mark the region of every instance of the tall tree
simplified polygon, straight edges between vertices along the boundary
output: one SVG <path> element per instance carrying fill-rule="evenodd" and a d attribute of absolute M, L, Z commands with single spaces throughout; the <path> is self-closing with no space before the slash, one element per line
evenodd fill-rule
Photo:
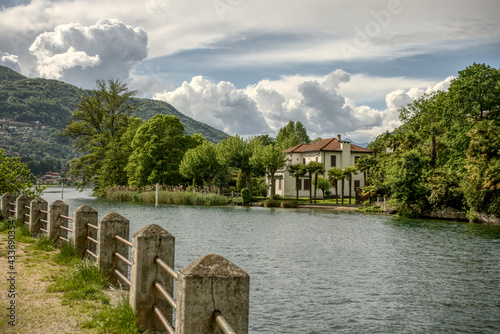
<path fill-rule="evenodd" d="M 253 145 L 250 144 L 238 135 L 225 139 L 216 145 L 217 151 L 217 156 L 221 164 L 240 169 L 243 174 L 244 172 L 246 179 L 246 186 L 250 191 L 252 188 L 251 176 L 252 172 L 252 166 L 250 162 L 250 159 L 253 153 Z"/>
<path fill-rule="evenodd" d="M 6 157 L 3 149 L 0 149 L 0 194 L 10 193 L 16 197 L 23 195 L 27 195 L 33 198 L 34 197 L 40 195 L 44 188 L 45 187 L 34 186 L 35 177 L 30 171 L 25 163 L 22 163 L 18 157 Z"/>
<path fill-rule="evenodd" d="M 129 178 L 129 185 L 134 186 L 143 186 L 158 183 L 170 185 L 178 185 L 181 179 L 179 171 L 179 166 L 183 158 L 186 151 L 194 146 L 193 138 L 184 134 L 184 128 L 182 124 L 176 116 L 169 116 L 159 114 L 140 126 L 132 142 L 132 147 L 133 151 L 129 158 L 129 162 L 126 167 L 126 171 Z"/>
<path fill-rule="evenodd" d="M 300 121 L 295 122 L 290 120 L 289 123 L 285 126 L 280 129 L 276 138 L 276 143 L 283 149 L 291 147 L 304 143 L 310 143 L 310 139 L 305 128 Z"/>
<path fill-rule="evenodd" d="M 128 159 L 127 153 L 122 150 L 129 151 L 129 144 L 122 146 L 121 137 L 126 133 L 129 126 L 136 121 L 132 120 L 129 115 L 138 107 L 132 100 L 136 92 L 128 90 L 127 85 L 117 80 L 98 80 L 96 88 L 90 94 L 82 95 L 68 125 L 62 135 L 73 140 L 73 146 L 84 155 L 70 162 L 71 167 L 69 174 L 77 176 L 82 176 L 84 181 L 79 184 L 80 188 L 91 182 L 95 183 L 95 192 L 101 196 L 107 186 L 115 184 L 126 184 L 126 175 L 123 169 Z"/>
<path fill-rule="evenodd" d="M 344 178 L 344 174 L 342 170 L 338 168 L 335 167 L 328 170 L 328 175 L 330 183 L 335 186 L 336 204 L 339 204 L 338 187 L 338 181 L 343 179 Z"/>
<path fill-rule="evenodd" d="M 315 181 L 317 178 L 318 174 L 323 173 L 324 171 L 324 165 L 318 162 L 310 161 L 309 163 L 305 165 L 305 168 L 309 177 L 309 185 L 310 183 L 309 192 L 309 202 L 312 203 L 312 198 L 313 198 L 312 194 L 313 178 L 313 174 L 315 177 Z M 316 201 L 316 187 L 314 184 L 314 192 L 315 196 L 314 197 Z"/>
<path fill-rule="evenodd" d="M 250 157 L 250 162 L 255 169 L 262 170 L 270 181 L 271 185 L 270 184 L 271 189 L 270 193 L 272 198 L 274 198 L 275 192 L 275 173 L 286 165 L 286 155 L 279 146 L 271 144 L 267 146 L 260 145 L 256 147 L 251 158 Z"/>
<path fill-rule="evenodd" d="M 357 170 L 357 166 L 350 166 L 343 169 L 345 179 L 347 179 L 349 188 L 349 204 L 352 204 L 351 200 L 352 198 L 352 182 L 353 174 L 356 174 Z"/>
<path fill-rule="evenodd" d="M 296 178 L 296 199 L 298 203 L 299 195 L 299 183 L 300 177 L 306 175 L 307 171 L 304 164 L 295 164 L 288 167 L 288 173 Z"/>
<path fill-rule="evenodd" d="M 205 182 L 206 186 L 210 188 L 212 185 L 212 181 L 224 170 L 224 166 L 221 165 L 217 158 L 217 152 L 214 144 L 205 140 L 202 144 L 188 150 L 185 154 L 181 162 L 179 169 L 181 175 L 192 180 L 201 179 Z"/>

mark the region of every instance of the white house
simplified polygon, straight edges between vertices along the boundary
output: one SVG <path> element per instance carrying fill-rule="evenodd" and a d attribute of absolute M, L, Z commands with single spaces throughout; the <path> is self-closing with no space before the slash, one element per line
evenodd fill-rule
<path fill-rule="evenodd" d="M 296 178 L 288 173 L 288 166 L 295 164 L 306 164 L 312 161 L 318 162 L 323 164 L 325 171 L 323 177 L 328 177 L 327 170 L 334 168 L 342 169 L 349 166 L 353 166 L 361 156 L 373 154 L 371 150 L 352 144 L 348 141 L 342 141 L 339 134 L 336 138 L 331 138 L 320 140 L 310 144 L 302 144 L 289 148 L 285 150 L 288 156 L 287 165 L 276 173 L 275 193 L 283 197 L 296 197 L 296 186 L 299 186 L 299 197 L 308 197 L 311 186 L 308 175 L 301 177 L 296 185 Z M 357 173 L 353 178 L 352 196 L 355 196 L 354 189 L 364 187 L 364 179 L 362 173 Z M 347 181 L 344 185 L 344 194 L 348 197 L 349 186 Z M 339 181 L 339 196 L 341 192 Z"/>

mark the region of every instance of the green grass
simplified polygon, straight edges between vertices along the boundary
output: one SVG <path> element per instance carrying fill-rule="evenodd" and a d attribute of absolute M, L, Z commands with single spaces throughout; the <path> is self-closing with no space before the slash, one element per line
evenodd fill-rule
<path fill-rule="evenodd" d="M 136 315 L 126 300 L 122 300 L 118 305 L 114 307 L 108 306 L 95 315 L 89 320 L 82 324 L 82 328 L 93 328 L 97 329 L 99 333 L 122 334 L 139 334 L 138 323 Z"/>
<path fill-rule="evenodd" d="M 369 206 L 364 206 L 357 209 L 357 211 L 369 213 L 382 213 L 383 211 L 384 210 L 380 207 L 376 205 L 373 205 Z"/>
<path fill-rule="evenodd" d="M 96 263 L 86 260 L 77 262 L 75 265 L 71 266 L 69 272 L 57 277 L 55 283 L 48 288 L 48 292 L 64 292 L 64 298 L 68 301 L 90 300 L 99 301 L 105 304 L 109 304 L 109 298 L 105 295 L 104 290 L 109 285 L 109 279 L 99 271 L 99 269 Z"/>
<path fill-rule="evenodd" d="M 227 205 L 229 201 L 229 198 L 224 196 L 211 193 L 204 193 L 189 191 L 171 191 L 164 190 L 159 191 L 158 202 L 162 204 L 187 205 L 204 206 L 216 206 Z M 156 199 L 156 191 L 149 191 L 139 192 L 131 190 L 119 190 L 113 191 L 109 190 L 106 192 L 108 200 L 119 201 L 139 202 L 148 203 L 155 203 Z"/>
<path fill-rule="evenodd" d="M 34 239 L 34 243 L 33 248 L 37 250 L 46 251 L 44 252 L 49 252 L 55 249 L 54 244 L 45 234 L 41 234 Z M 29 234 L 29 229 L 28 232 Z"/>

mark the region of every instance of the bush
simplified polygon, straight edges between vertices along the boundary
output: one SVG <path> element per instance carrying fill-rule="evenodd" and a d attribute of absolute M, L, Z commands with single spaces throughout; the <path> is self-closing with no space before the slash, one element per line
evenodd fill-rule
<path fill-rule="evenodd" d="M 268 200 L 264 201 L 264 206 L 267 207 L 278 207 L 280 206 L 279 202 L 273 199 L 266 199 Z"/>
<path fill-rule="evenodd" d="M 380 207 L 376 205 L 372 205 L 370 206 L 366 206 L 358 208 L 357 211 L 363 212 L 374 213 L 379 213 L 383 212 L 383 209 Z"/>
<path fill-rule="evenodd" d="M 282 201 L 280 205 L 282 209 L 283 208 L 298 208 L 298 202 L 294 200 L 295 201 Z"/>
<path fill-rule="evenodd" d="M 251 201 L 252 197 L 251 198 L 250 190 L 247 188 L 243 188 L 241 191 L 241 193 L 243 205 L 247 205 Z"/>

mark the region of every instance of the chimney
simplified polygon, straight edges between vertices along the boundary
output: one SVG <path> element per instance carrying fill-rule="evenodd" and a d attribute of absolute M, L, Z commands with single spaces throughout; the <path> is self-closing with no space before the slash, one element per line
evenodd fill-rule
<path fill-rule="evenodd" d="M 340 143 L 341 141 L 341 136 L 339 133 L 337 136 L 337 139 Z"/>

